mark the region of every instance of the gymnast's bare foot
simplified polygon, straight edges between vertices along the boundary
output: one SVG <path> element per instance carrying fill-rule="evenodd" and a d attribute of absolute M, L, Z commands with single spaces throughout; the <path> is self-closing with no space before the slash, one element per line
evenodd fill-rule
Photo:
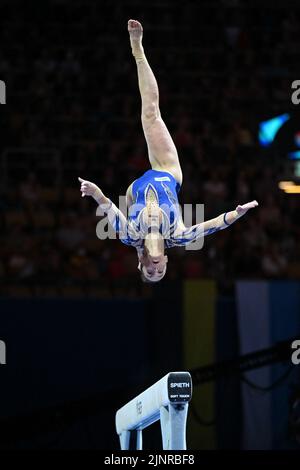
<path fill-rule="evenodd" d="M 130 41 L 133 55 L 136 57 L 139 56 L 139 57 L 143 55 L 144 51 L 143 50 L 142 42 L 143 32 L 143 28 L 140 22 L 130 19 L 128 22 L 128 30 L 130 37 Z"/>

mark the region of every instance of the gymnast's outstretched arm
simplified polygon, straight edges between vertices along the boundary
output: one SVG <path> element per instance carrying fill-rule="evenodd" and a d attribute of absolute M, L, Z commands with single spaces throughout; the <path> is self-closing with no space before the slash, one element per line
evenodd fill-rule
<path fill-rule="evenodd" d="M 105 196 L 101 189 L 95 184 L 89 181 L 78 178 L 81 183 L 81 187 L 82 197 L 91 196 L 97 203 L 102 210 L 104 214 L 106 214 L 110 223 L 116 232 L 124 236 L 127 235 L 127 220 L 125 216 L 109 198 Z"/>
<path fill-rule="evenodd" d="M 243 205 L 238 205 L 235 210 L 228 212 L 222 214 L 217 217 L 196 225 L 186 228 L 176 235 L 176 239 L 182 244 L 188 244 L 194 241 L 199 238 L 227 228 L 231 225 L 241 217 L 246 214 L 248 210 L 254 208 L 258 206 L 258 202 L 255 200 L 250 202 Z"/>

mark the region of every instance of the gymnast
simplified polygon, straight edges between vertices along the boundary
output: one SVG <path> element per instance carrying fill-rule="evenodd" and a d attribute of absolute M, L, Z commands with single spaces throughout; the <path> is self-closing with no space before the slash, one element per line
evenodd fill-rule
<path fill-rule="evenodd" d="M 142 43 L 143 29 L 140 22 L 133 20 L 128 20 L 128 28 L 132 52 L 136 62 L 139 88 L 142 102 L 141 119 L 148 150 L 148 154 L 151 168 L 129 186 L 126 193 L 126 201 L 128 217 L 123 214 L 110 199 L 106 197 L 98 186 L 91 182 L 80 178 L 82 196 L 92 196 L 107 216 L 114 229 L 122 242 L 137 249 L 138 265 L 142 280 L 146 282 L 158 282 L 163 278 L 166 272 L 168 259 L 164 249 L 176 246 L 185 246 L 204 236 L 226 228 L 242 216 L 250 209 L 258 205 L 257 201 L 252 201 L 243 205 L 238 205 L 235 210 L 222 214 L 215 218 L 190 227 L 184 225 L 178 200 L 178 196 L 183 178 L 176 147 L 161 116 L 159 105 L 159 92 L 157 82 L 146 58 Z"/>

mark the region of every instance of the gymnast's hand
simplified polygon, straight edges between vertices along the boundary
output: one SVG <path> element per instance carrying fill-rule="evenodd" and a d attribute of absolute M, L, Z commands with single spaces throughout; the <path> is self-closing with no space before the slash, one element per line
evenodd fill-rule
<path fill-rule="evenodd" d="M 236 209 L 238 216 L 242 216 L 243 215 L 250 209 L 254 208 L 258 206 L 258 202 L 255 200 L 252 201 L 243 205 L 238 205 L 236 208 Z"/>
<path fill-rule="evenodd" d="M 89 196 L 93 197 L 96 201 L 100 203 L 105 202 L 105 196 L 97 185 L 89 181 L 83 179 L 79 177 L 78 179 L 81 183 L 81 189 L 82 197 Z"/>

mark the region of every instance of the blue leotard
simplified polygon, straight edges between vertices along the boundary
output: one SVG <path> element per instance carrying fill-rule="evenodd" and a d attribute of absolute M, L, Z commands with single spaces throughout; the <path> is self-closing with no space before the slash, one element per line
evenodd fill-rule
<path fill-rule="evenodd" d="M 150 191 L 152 191 L 162 212 L 162 222 L 160 226 L 160 232 L 164 237 L 172 235 L 176 229 L 178 219 L 180 216 L 180 209 L 178 199 L 178 194 L 181 186 L 169 172 L 153 170 L 152 169 L 145 172 L 141 177 L 134 181 L 132 188 L 133 205 L 131 207 L 129 211 L 128 222 L 133 225 L 135 229 L 142 235 L 146 234 L 148 230 L 148 226 L 143 226 L 142 213 L 146 206 L 147 197 Z"/>
<path fill-rule="evenodd" d="M 170 248 L 174 246 L 183 246 L 188 245 L 197 239 L 223 229 L 228 225 L 225 218 L 226 214 L 224 214 L 224 223 L 210 226 L 205 229 L 203 223 L 188 227 L 183 224 L 181 210 L 178 200 L 178 194 L 180 190 L 180 185 L 176 180 L 173 175 L 165 171 L 150 170 L 146 171 L 146 172 L 132 184 L 132 191 L 133 203 L 129 208 L 127 217 L 110 201 L 109 208 L 103 209 L 107 214 L 110 222 L 120 239 L 124 244 L 136 247 L 138 250 L 143 248 L 144 241 L 145 237 L 149 230 L 149 226 L 144 221 L 142 214 L 146 207 L 147 195 L 152 191 L 161 209 L 162 219 L 159 229 L 164 238 L 166 248 Z"/>

